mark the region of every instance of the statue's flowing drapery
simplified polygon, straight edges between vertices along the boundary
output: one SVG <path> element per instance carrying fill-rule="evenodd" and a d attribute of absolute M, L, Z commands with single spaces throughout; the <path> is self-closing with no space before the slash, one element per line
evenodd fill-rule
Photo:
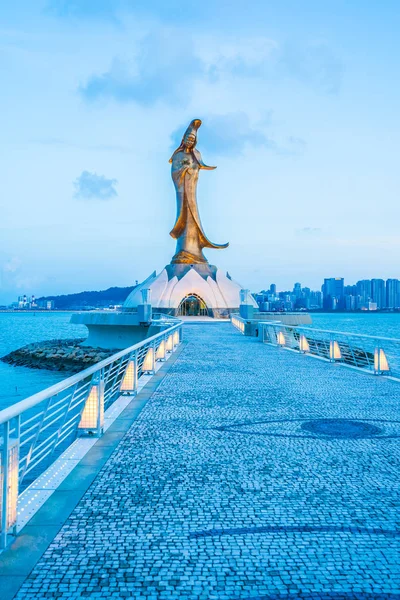
<path fill-rule="evenodd" d="M 171 173 L 176 191 L 177 205 L 177 218 L 170 235 L 177 240 L 176 252 L 171 263 L 207 263 L 202 251 L 203 248 L 212 248 L 217 249 L 226 248 L 228 244 L 217 245 L 211 242 L 206 236 L 201 223 L 197 204 L 196 191 L 200 169 L 212 170 L 217 167 L 209 167 L 203 163 L 200 152 L 195 147 L 197 140 L 197 131 L 202 122 L 198 119 L 192 121 L 185 133 L 181 143 L 170 159 L 172 164 Z"/>

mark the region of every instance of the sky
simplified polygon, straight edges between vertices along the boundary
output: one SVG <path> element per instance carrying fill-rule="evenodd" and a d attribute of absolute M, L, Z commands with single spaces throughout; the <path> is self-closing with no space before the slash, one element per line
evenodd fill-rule
<path fill-rule="evenodd" d="M 345 284 L 372 277 L 400 277 L 400 171 L 399 167 L 400 45 L 400 6 L 397 1 L 289 0 L 201 0 L 150 0 L 17 0 L 0 5 L 1 134 L 0 139 L 1 206 L 0 233 L 0 304 L 10 302 L 22 294 L 49 295 L 132 285 L 167 265 L 175 251 L 175 241 L 168 235 L 175 222 L 176 204 L 168 160 L 192 118 L 202 119 L 197 146 L 207 164 L 217 165 L 217 170 L 200 172 L 197 201 L 206 235 L 215 243 L 231 243 L 226 250 L 204 250 L 209 261 L 255 292 L 274 283 L 282 290 L 291 289 L 295 281 L 319 290 L 324 277 L 345 277 Z"/>

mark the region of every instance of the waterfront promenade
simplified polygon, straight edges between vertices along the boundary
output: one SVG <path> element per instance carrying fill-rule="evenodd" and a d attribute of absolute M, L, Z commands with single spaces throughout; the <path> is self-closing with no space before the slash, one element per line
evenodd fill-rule
<path fill-rule="evenodd" d="M 184 324 L 184 342 L 174 363 L 167 367 L 160 384 L 16 595 L 19 600 L 38 598 L 149 598 L 216 599 L 319 598 L 400 598 L 400 520 L 399 513 L 400 383 L 267 345 L 243 336 L 227 323 Z"/>

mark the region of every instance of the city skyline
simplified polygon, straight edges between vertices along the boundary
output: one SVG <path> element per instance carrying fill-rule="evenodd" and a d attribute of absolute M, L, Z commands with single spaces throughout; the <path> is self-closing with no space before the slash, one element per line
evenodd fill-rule
<path fill-rule="evenodd" d="M 256 289 L 266 280 L 276 281 L 281 289 L 298 276 L 315 288 L 326 273 L 341 273 L 346 279 L 371 277 L 378 271 L 385 280 L 397 276 L 400 243 L 397 228 L 400 216 L 397 135 L 399 124 L 400 83 L 396 77 L 400 12 L 393 0 L 379 6 L 357 0 L 349 6 L 345 1 L 323 6 L 315 0 L 300 5 L 293 0 L 281 4 L 255 0 L 249 6 L 235 0 L 185 6 L 176 0 L 149 3 L 124 1 L 74 2 L 70 0 L 24 0 L 1 4 L 0 12 L 3 89 L 0 105 L 4 119 L 0 149 L 3 177 L 0 243 L 0 302 L 7 302 L 29 289 L 40 295 L 129 285 L 168 264 L 174 252 L 175 241 L 168 236 L 176 215 L 168 162 L 184 126 L 193 118 L 202 118 L 202 151 L 205 162 L 219 167 L 200 183 L 200 213 L 210 239 L 223 239 L 231 243 L 227 250 L 206 252 L 207 259 L 248 288 Z M 149 236 L 157 242 L 149 247 Z"/>
<path fill-rule="evenodd" d="M 314 290 L 298 282 L 294 283 L 293 289 L 278 291 L 276 284 L 271 284 L 268 290 L 263 290 L 255 295 L 262 310 L 292 310 L 292 309 L 353 311 L 362 310 L 396 310 L 400 308 L 400 280 L 393 278 L 385 280 L 378 278 L 359 280 L 355 283 L 345 285 L 345 280 L 341 277 L 325 278 L 320 290 Z"/>
<path fill-rule="evenodd" d="M 251 290 L 259 305 L 260 311 L 293 310 L 318 310 L 358 311 L 400 310 L 400 279 L 392 278 L 385 280 L 381 278 L 364 279 L 345 285 L 345 279 L 340 277 L 324 278 L 324 282 L 319 289 L 313 289 L 298 282 L 279 291 L 276 284 L 271 283 L 268 289 L 264 288 L 258 291 Z M 10 308 L 27 309 L 45 308 L 49 309 L 58 308 L 52 294 L 42 297 L 37 297 L 33 294 L 29 295 L 23 294 L 8 305 Z M 101 293 L 101 291 L 87 291 L 82 294 Z M 119 298 L 117 303 L 120 307 L 123 299 Z M 135 285 L 139 285 L 137 280 Z"/>

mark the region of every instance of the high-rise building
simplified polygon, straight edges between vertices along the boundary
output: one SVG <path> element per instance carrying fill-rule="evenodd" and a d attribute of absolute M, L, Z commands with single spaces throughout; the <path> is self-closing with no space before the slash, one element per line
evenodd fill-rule
<path fill-rule="evenodd" d="M 377 309 L 381 309 L 386 307 L 386 288 L 385 283 L 383 279 L 371 279 L 371 294 L 372 302 L 376 303 Z"/>
<path fill-rule="evenodd" d="M 300 298 L 302 294 L 301 283 L 298 282 L 294 284 L 293 293 L 294 294 L 296 298 Z"/>
<path fill-rule="evenodd" d="M 319 291 L 311 291 L 310 294 L 310 308 L 313 309 L 318 309 L 322 307 L 322 293 Z"/>
<path fill-rule="evenodd" d="M 394 309 L 400 307 L 400 281 L 397 279 L 388 279 L 386 282 L 386 307 Z"/>
<path fill-rule="evenodd" d="M 361 296 L 361 305 L 365 307 L 367 307 L 368 304 L 372 297 L 372 289 L 371 280 L 361 280 L 356 283 L 357 290 L 357 295 Z"/>
<path fill-rule="evenodd" d="M 348 295 L 357 296 L 357 286 L 355 285 L 348 285 L 344 286 L 344 291 L 345 295 Z"/>
<path fill-rule="evenodd" d="M 322 287 L 323 297 L 323 308 L 329 310 L 333 310 L 342 309 L 345 307 L 344 302 L 344 278 L 325 278 L 324 283 Z"/>
<path fill-rule="evenodd" d="M 356 309 L 356 297 L 352 295 L 346 294 L 345 297 L 345 306 L 346 310 L 352 311 Z"/>

